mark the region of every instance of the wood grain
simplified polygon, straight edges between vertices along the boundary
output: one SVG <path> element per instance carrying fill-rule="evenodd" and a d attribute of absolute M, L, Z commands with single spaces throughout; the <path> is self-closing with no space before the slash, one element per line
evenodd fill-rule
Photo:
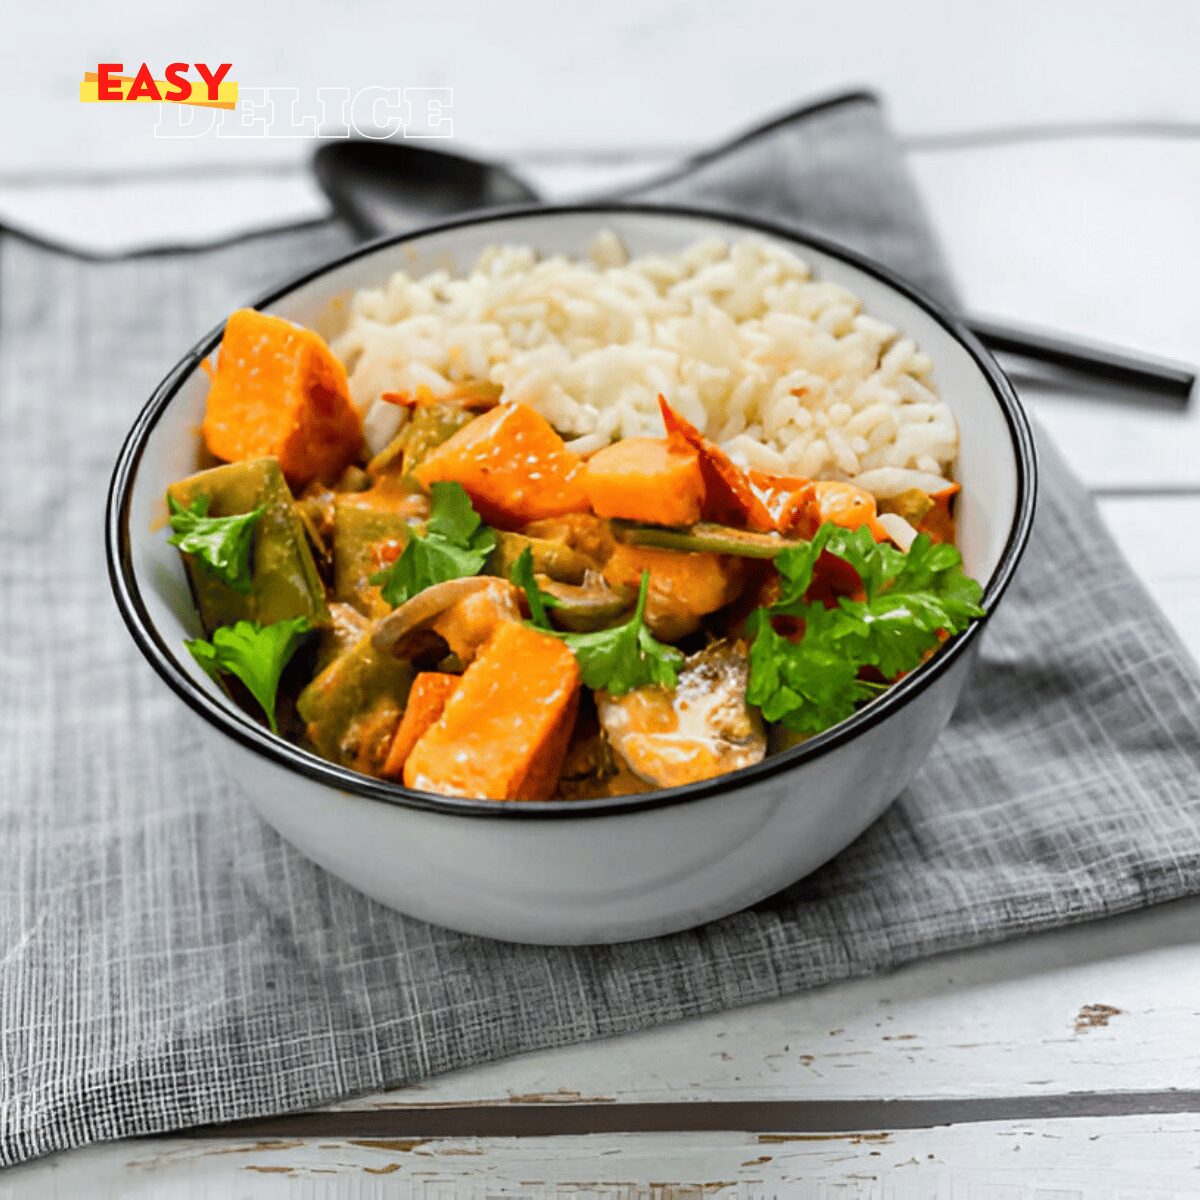
<path fill-rule="evenodd" d="M 231 1143 L 173 1139 L 105 1147 L 82 1156 L 11 1169 L 0 1181 L 0 1198 L 30 1200 L 85 1195 L 91 1200 L 210 1200 L 251 1196 L 265 1200 L 361 1200 L 385 1196 L 417 1200 L 510 1197 L 526 1200 L 685 1200 L 737 1198 L 857 1196 L 1023 1198 L 1194 1196 L 1200 1193 L 1200 1118 L 1183 1116 L 1119 1118 L 1102 1121 L 1026 1121 L 914 1131 L 868 1130 L 832 1135 L 823 1133 L 634 1135 L 519 1139 L 397 1140 L 367 1138 Z"/>

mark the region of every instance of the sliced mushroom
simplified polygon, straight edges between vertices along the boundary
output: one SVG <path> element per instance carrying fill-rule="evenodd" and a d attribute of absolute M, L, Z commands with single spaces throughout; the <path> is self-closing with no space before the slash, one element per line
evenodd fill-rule
<path fill-rule="evenodd" d="M 450 580 L 425 589 L 376 622 L 372 637 L 373 644 L 379 652 L 397 657 L 409 657 L 405 652 L 411 639 L 416 635 L 427 631 L 436 619 L 461 600 L 484 590 L 494 581 L 484 577 L 477 576 Z"/>
<path fill-rule="evenodd" d="M 485 577 L 485 587 L 463 597 L 451 605 L 432 621 L 430 628 L 445 641 L 450 653 L 465 666 L 472 662 L 481 646 L 489 639 L 499 624 L 506 622 L 520 622 L 522 615 L 519 604 L 520 590 L 505 580 Z"/>
<path fill-rule="evenodd" d="M 597 693 L 597 706 L 601 725 L 614 750 L 634 774 L 659 787 L 673 787 L 714 777 L 759 762 L 766 752 L 766 736 L 761 716 L 745 702 L 749 670 L 745 644 L 726 640 L 715 643 L 685 660 L 675 691 L 657 685 L 640 688 L 619 697 Z"/>
<path fill-rule="evenodd" d="M 545 577 L 537 578 L 540 590 L 553 598 L 555 603 L 549 610 L 550 620 L 558 627 L 574 632 L 590 632 L 611 626 L 631 608 L 634 599 L 632 593 L 623 587 L 611 587 L 600 578 L 589 572 L 582 584 L 576 585 L 561 583 Z"/>
<path fill-rule="evenodd" d="M 465 666 L 471 662 L 479 648 L 501 621 L 520 621 L 519 590 L 509 582 L 488 576 L 474 576 L 447 581 L 427 588 L 378 621 L 371 637 L 377 651 L 398 658 L 423 657 L 437 649 L 439 658 L 448 652 Z"/>

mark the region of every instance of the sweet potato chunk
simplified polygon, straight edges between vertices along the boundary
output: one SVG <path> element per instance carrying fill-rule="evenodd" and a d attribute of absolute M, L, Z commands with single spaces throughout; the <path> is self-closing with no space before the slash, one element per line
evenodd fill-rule
<path fill-rule="evenodd" d="M 491 524 L 511 529 L 530 521 L 588 510 L 589 502 L 583 482 L 584 464 L 571 453 L 546 419 L 527 405 L 503 404 L 473 420 L 431 452 L 412 472 L 425 488 L 438 481 L 454 481 L 464 486 L 478 512 Z"/>
<path fill-rule="evenodd" d="M 865 525 L 877 541 L 887 540 L 888 535 L 877 519 L 877 504 L 873 495 L 849 483 L 834 481 L 818 481 L 811 484 L 818 517 L 818 524 L 830 522 L 849 529 L 856 529 Z"/>
<path fill-rule="evenodd" d="M 452 674 L 429 671 L 417 675 L 410 690 L 405 708 L 380 774 L 385 778 L 402 781 L 404 765 L 413 748 L 426 731 L 441 717 L 446 703 L 459 684 L 460 677 Z"/>
<path fill-rule="evenodd" d="M 865 525 L 877 541 L 887 540 L 887 531 L 879 524 L 876 500 L 872 494 L 845 481 L 817 480 L 804 483 L 774 506 L 768 501 L 780 532 L 809 539 L 823 523 L 829 522 L 852 530 Z M 781 485 L 791 481 L 786 477 L 775 477 Z"/>
<path fill-rule="evenodd" d="M 644 619 L 654 634 L 670 642 L 696 630 L 702 617 L 723 607 L 737 597 L 745 580 L 743 559 L 703 552 L 684 552 L 617 543 L 603 570 L 604 576 L 610 585 L 636 592 L 644 569 L 651 573 Z"/>
<path fill-rule="evenodd" d="M 745 472 L 733 462 L 725 452 L 708 440 L 684 418 L 671 408 L 664 397 L 659 395 L 659 404 L 669 441 L 680 447 L 690 447 L 698 454 L 705 490 L 704 517 L 709 520 L 762 532 L 773 530 L 774 523 L 766 506 L 753 489 Z"/>
<path fill-rule="evenodd" d="M 588 460 L 584 482 L 593 509 L 597 515 L 670 525 L 690 525 L 700 520 L 705 491 L 698 453 L 690 446 L 670 443 L 667 439 L 626 438 L 602 449 Z"/>
<path fill-rule="evenodd" d="M 573 728 L 581 686 L 580 672 L 573 654 L 560 640 L 519 623 L 503 623 L 465 672 L 438 721 L 416 742 L 405 763 L 403 777 L 409 787 L 447 795 L 496 799 L 547 799 L 554 791 Z"/>
<path fill-rule="evenodd" d="M 316 478 L 330 481 L 359 456 L 362 442 L 362 422 L 349 396 L 345 370 L 320 336 L 282 319 L 248 309 L 236 310 L 228 319 L 210 391 L 202 430 L 207 447 L 216 457 L 231 462 L 270 456 L 278 457 L 288 482 L 297 490 Z"/>

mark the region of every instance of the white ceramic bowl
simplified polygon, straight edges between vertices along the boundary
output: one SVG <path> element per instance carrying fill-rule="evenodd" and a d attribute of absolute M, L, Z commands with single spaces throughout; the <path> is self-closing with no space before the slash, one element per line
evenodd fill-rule
<path fill-rule="evenodd" d="M 107 515 L 109 566 L 116 599 L 136 643 L 165 681 L 200 719 L 212 748 L 241 792 L 289 841 L 325 868 L 379 901 L 426 920 L 475 934 L 534 943 L 602 943 L 670 933 L 725 915 L 761 900 L 817 868 L 860 834 L 910 781 L 950 716 L 974 659 L 985 622 L 979 622 L 857 715 L 795 749 L 710 782 L 645 795 L 574 802 L 498 802 L 439 798 L 353 773 L 277 738 L 229 700 L 192 661 L 182 642 L 200 631 L 180 559 L 161 530 L 166 485 L 193 470 L 207 381 L 198 364 L 220 341 L 219 327 L 189 351 L 153 394 L 123 446 L 114 473 Z M 678 251 L 702 236 L 759 236 L 785 243 L 808 259 L 818 276 L 843 283 L 862 298 L 867 311 L 913 336 L 935 363 L 935 378 L 961 429 L 959 538 L 967 569 L 985 584 L 985 606 L 994 612 L 1026 543 L 1034 506 L 1035 462 L 1029 426 L 1011 387 L 990 357 L 958 322 L 884 270 L 839 247 L 738 218 L 673 208 L 580 206 L 484 214 L 368 245 L 270 294 L 257 307 L 313 327 L 324 328 L 334 299 L 385 280 L 392 271 L 468 265 L 486 245 L 499 241 L 533 244 L 540 252 L 584 255 L 598 229 L 613 229 L 633 253 Z"/>

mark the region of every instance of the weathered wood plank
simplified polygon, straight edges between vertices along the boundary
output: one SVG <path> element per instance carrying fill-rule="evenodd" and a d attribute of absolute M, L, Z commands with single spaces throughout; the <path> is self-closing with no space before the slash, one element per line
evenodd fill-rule
<path fill-rule="evenodd" d="M 516 1197 L 538 1200 L 681 1200 L 685 1197 L 857 1196 L 954 1197 L 1131 1197 L 1200 1195 L 1200 1116 L 964 1125 L 912 1131 L 871 1130 L 847 1134 L 769 1134 L 631 1135 L 519 1139 L 407 1140 L 368 1139 L 242 1143 L 171 1140 L 120 1144 L 13 1169 L 0 1180 L 0 1199 L 38 1200 L 85 1195 L 91 1200 L 223 1200 L 234 1196 L 268 1200 L 358 1200 L 383 1196 L 430 1200 L 443 1197 Z"/>
<path fill-rule="evenodd" d="M 350 1102 L 349 1107 L 498 1103 L 655 1102 L 675 1101 L 1046 1095 L 1063 1092 L 1200 1088 L 1200 955 L 1193 942 L 1200 911 L 1199 899 L 927 961 L 902 970 L 615 1040 L 528 1055 L 433 1079 L 421 1085 Z"/>

